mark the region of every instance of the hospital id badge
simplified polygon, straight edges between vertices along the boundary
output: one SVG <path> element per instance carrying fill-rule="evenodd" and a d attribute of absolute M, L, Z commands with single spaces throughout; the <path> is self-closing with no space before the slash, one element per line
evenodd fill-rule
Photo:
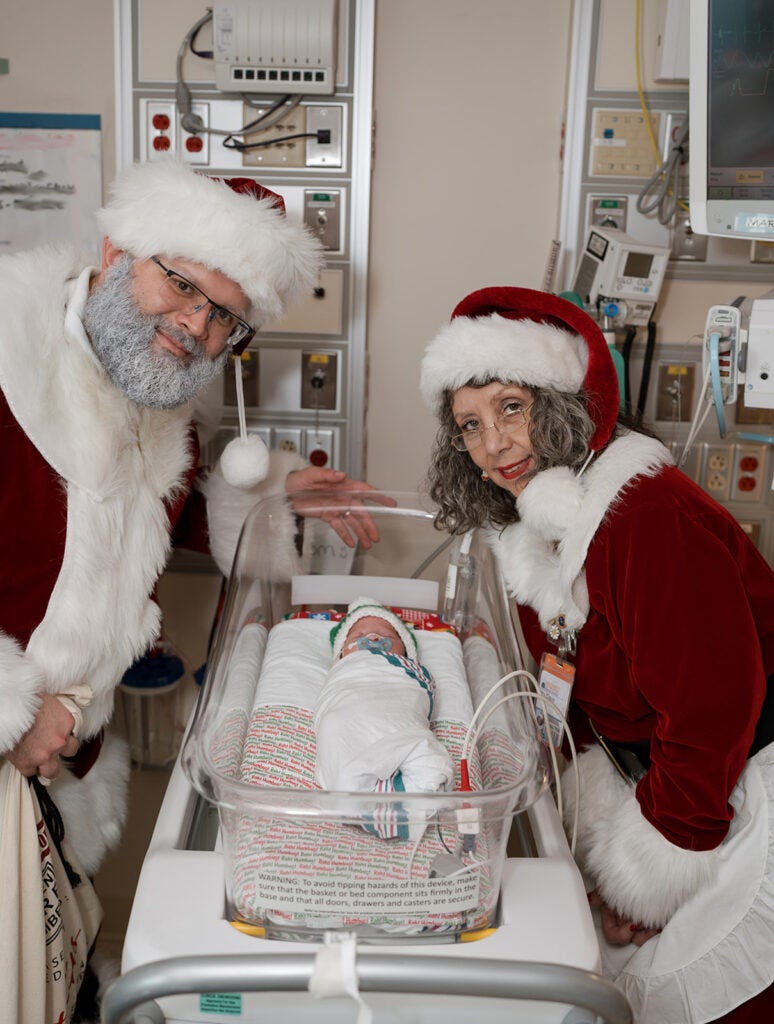
<path fill-rule="evenodd" d="M 538 684 L 540 692 L 551 704 L 536 702 L 536 714 L 543 742 L 548 744 L 549 738 L 546 728 L 545 716 L 547 716 L 551 743 L 557 749 L 561 746 L 563 737 L 563 721 L 567 715 L 575 674 L 575 667 L 569 662 L 561 659 L 551 653 L 544 653 L 541 659 L 538 676 Z"/>

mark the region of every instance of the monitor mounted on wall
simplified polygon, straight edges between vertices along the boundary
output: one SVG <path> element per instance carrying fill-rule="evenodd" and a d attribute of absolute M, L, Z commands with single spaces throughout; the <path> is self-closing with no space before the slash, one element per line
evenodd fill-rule
<path fill-rule="evenodd" d="M 703 234 L 774 241 L 774 0 L 690 0 L 690 59 L 689 104 L 690 140 L 689 179 L 690 219 L 693 231 Z"/>

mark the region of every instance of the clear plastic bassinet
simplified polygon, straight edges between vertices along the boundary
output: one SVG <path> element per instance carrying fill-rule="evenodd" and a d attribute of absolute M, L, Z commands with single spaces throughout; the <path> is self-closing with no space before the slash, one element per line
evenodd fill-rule
<path fill-rule="evenodd" d="M 304 496 L 305 516 L 292 517 L 285 498 L 272 498 L 255 507 L 244 524 L 201 695 L 181 756 L 184 771 L 194 787 L 217 811 L 225 869 L 225 917 L 242 930 L 269 938 L 310 940 L 334 929 L 357 933 L 358 941 L 377 942 L 471 937 L 497 925 L 499 892 L 512 820 L 537 800 L 547 785 L 549 771 L 528 701 L 500 698 L 525 686 L 518 677 L 497 686 L 502 677 L 522 667 L 505 593 L 490 549 L 479 532 L 455 539 L 434 529 L 432 509 L 415 494 L 388 494 L 391 505 L 380 505 L 363 492 L 342 507 L 340 498 L 319 493 Z M 314 694 L 330 663 L 330 628 L 353 599 L 368 596 L 399 611 L 415 628 L 422 661 L 435 677 L 437 699 L 431 729 L 451 754 L 455 768 L 454 790 L 428 793 L 323 791 L 315 783 Z M 325 520 L 349 511 L 360 516 L 365 504 L 381 538 L 371 549 L 346 547 Z M 305 572 L 287 573 L 288 532 L 294 529 Z M 468 751 L 471 790 L 460 791 L 460 758 Z"/>

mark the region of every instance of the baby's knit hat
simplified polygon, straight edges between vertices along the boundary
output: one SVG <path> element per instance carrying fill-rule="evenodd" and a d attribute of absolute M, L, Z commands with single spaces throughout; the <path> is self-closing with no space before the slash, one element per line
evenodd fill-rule
<path fill-rule="evenodd" d="M 417 642 L 412 632 L 406 624 L 400 617 L 385 606 L 368 597 L 359 597 L 348 606 L 347 615 L 330 631 L 330 640 L 332 647 L 334 661 L 340 656 L 350 630 L 358 620 L 368 617 L 377 617 L 382 619 L 394 629 L 402 641 L 406 651 L 406 657 L 412 660 L 416 660 L 418 656 Z"/>

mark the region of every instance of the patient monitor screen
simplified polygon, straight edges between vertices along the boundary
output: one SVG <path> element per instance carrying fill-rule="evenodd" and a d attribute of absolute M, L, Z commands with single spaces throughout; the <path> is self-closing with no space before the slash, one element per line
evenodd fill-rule
<path fill-rule="evenodd" d="M 774 199 L 774 21 L 769 0 L 713 0 L 709 3 L 708 106 L 708 144 L 707 199 Z"/>
<path fill-rule="evenodd" d="M 653 262 L 653 258 L 652 254 L 633 251 L 627 252 L 624 270 L 624 276 L 636 278 L 649 278 Z"/>

